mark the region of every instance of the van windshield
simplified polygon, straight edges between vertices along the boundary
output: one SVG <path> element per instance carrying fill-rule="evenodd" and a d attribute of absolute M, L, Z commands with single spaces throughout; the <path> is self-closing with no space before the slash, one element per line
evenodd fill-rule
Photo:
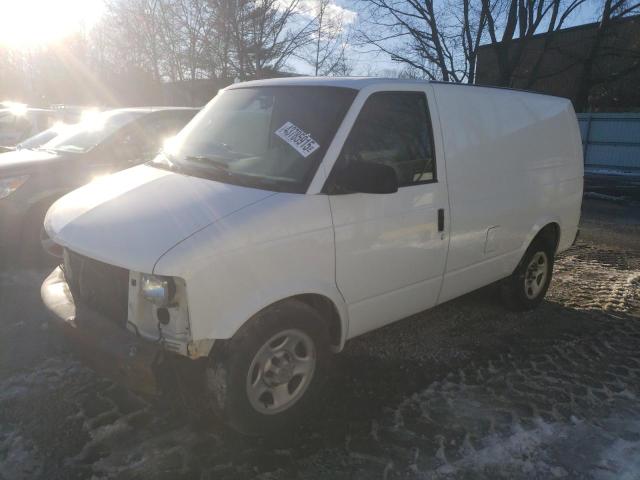
<path fill-rule="evenodd" d="M 189 175 L 199 176 L 219 181 L 268 190 L 301 193 L 305 192 L 337 129 L 357 92 L 353 89 L 330 87 L 280 86 L 276 87 L 255 87 L 230 89 L 220 93 L 179 135 L 166 144 L 163 153 L 154 160 L 153 165 L 163 168 L 173 168 Z"/>

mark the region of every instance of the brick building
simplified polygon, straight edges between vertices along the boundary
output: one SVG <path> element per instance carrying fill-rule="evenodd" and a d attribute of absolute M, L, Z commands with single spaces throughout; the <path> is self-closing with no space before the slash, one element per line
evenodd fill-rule
<path fill-rule="evenodd" d="M 597 22 L 533 36 L 521 43 L 519 39 L 513 40 L 509 48 L 510 59 L 515 66 L 507 83 L 501 79 L 498 62 L 500 44 L 489 44 L 481 46 L 478 51 L 476 83 L 480 85 L 499 85 L 536 91 L 569 98 L 573 101 L 577 111 L 640 111 L 640 15 L 611 21 L 607 28 L 600 28 Z M 519 61 L 514 59 L 520 54 Z"/>

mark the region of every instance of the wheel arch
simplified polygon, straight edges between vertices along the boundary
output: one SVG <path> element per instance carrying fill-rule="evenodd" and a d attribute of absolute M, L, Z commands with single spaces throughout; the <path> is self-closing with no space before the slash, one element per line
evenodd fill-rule
<path fill-rule="evenodd" d="M 554 255 L 557 251 L 560 241 L 560 237 L 561 233 L 560 226 L 558 222 L 550 222 L 543 226 L 538 232 L 532 240 L 532 242 L 540 238 L 544 239 L 549 245 L 553 247 Z"/>
<path fill-rule="evenodd" d="M 508 308 L 515 311 L 520 311 L 529 310 L 536 307 L 544 297 L 549 286 L 551 279 L 555 253 L 559 248 L 561 231 L 559 223 L 554 221 L 548 221 L 537 227 L 530 236 L 523 246 L 520 259 L 517 264 L 512 273 L 501 282 L 503 300 Z M 530 247 L 539 240 L 543 240 L 553 253 L 550 259 L 548 259 L 550 265 L 546 282 L 538 292 L 529 291 L 533 296 L 531 297 L 526 293 L 527 289 L 533 288 L 527 282 L 526 275 L 530 265 L 531 259 L 536 257 L 527 256 L 529 254 L 534 255 L 541 249 L 537 246 L 535 250 Z"/>
<path fill-rule="evenodd" d="M 562 231 L 559 219 L 555 218 L 544 218 L 534 224 L 534 225 L 529 232 L 521 249 L 523 254 L 535 240 L 541 237 L 549 241 L 553 248 L 555 253 L 557 250 L 560 242 Z"/>
<path fill-rule="evenodd" d="M 548 218 L 538 222 L 533 226 L 522 245 L 520 251 L 520 255 L 516 265 L 513 266 L 512 272 L 516 270 L 523 260 L 528 249 L 532 243 L 541 237 L 546 239 L 552 246 L 554 254 L 557 252 L 560 241 L 561 231 L 560 222 L 554 218 Z"/>
<path fill-rule="evenodd" d="M 333 301 L 328 297 L 324 295 L 313 293 L 292 296 L 284 300 L 295 299 L 305 303 L 320 313 L 326 324 L 328 329 L 331 345 L 334 350 L 338 351 L 343 348 L 347 330 L 347 326 L 339 312 L 337 307 Z"/>
<path fill-rule="evenodd" d="M 284 302 L 295 300 L 306 304 L 318 312 L 325 321 L 328 331 L 331 344 L 331 348 L 334 352 L 338 352 L 342 350 L 344 346 L 348 329 L 348 321 L 346 305 L 342 302 L 336 301 L 324 293 L 312 292 L 307 292 L 303 293 L 297 293 L 272 301 L 260 308 L 242 322 L 228 335 L 223 338 L 214 339 L 209 354 L 210 356 L 214 356 L 225 350 L 224 345 L 239 332 L 244 329 L 251 320 L 262 312 Z"/>

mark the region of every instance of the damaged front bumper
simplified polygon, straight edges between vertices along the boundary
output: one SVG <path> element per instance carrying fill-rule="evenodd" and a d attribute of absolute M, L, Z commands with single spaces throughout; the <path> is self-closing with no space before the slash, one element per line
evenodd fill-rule
<path fill-rule="evenodd" d="M 41 288 L 41 294 L 44 304 L 52 314 L 52 324 L 69 339 L 80 356 L 95 370 L 131 390 L 139 393 L 155 395 L 161 392 L 159 381 L 162 377 L 159 371 L 160 365 L 166 361 L 167 354 L 160 344 L 141 339 L 102 315 L 75 302 L 61 267 L 57 267 L 46 279 Z"/>

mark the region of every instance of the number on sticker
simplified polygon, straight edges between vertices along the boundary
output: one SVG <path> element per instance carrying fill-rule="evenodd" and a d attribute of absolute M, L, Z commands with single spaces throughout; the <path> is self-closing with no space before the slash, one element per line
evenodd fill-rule
<path fill-rule="evenodd" d="M 310 134 L 290 122 L 287 122 L 276 131 L 275 134 L 282 139 L 304 157 L 306 157 L 313 153 L 320 145 L 312 138 Z"/>

